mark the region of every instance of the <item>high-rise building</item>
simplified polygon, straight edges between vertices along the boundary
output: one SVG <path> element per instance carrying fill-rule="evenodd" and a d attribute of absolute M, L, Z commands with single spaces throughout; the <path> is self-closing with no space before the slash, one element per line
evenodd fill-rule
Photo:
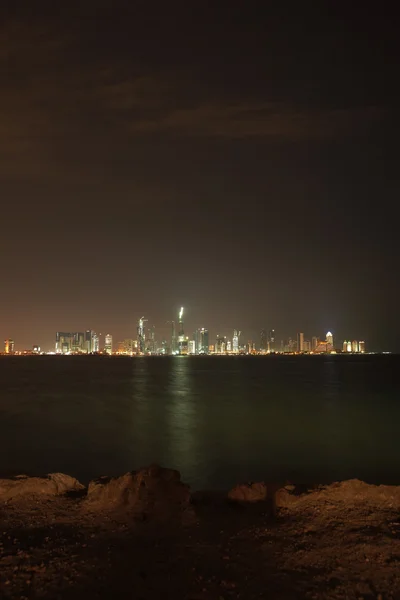
<path fill-rule="evenodd" d="M 123 353 L 130 355 L 131 355 L 136 352 L 137 345 L 137 341 L 133 339 L 129 338 L 128 338 L 123 341 L 121 348 Z"/>
<path fill-rule="evenodd" d="M 178 317 L 179 328 L 178 339 L 178 354 L 181 355 L 186 355 L 188 352 L 188 339 L 189 338 L 185 337 L 184 331 L 183 314 L 184 309 L 181 307 Z"/>
<path fill-rule="evenodd" d="M 333 335 L 329 330 L 326 335 L 327 351 L 333 350 L 334 348 Z"/>
<path fill-rule="evenodd" d="M 215 353 L 220 354 L 222 354 L 226 352 L 226 337 L 217 335 L 215 347 Z"/>
<path fill-rule="evenodd" d="M 55 352 L 58 354 L 63 354 L 71 352 L 72 346 L 73 334 L 69 332 L 56 332 L 56 337 Z"/>
<path fill-rule="evenodd" d="M 32 350 L 34 354 L 40 354 L 40 352 L 41 350 L 39 345 L 34 345 Z"/>
<path fill-rule="evenodd" d="M 104 339 L 105 343 L 104 345 L 104 349 L 106 353 L 111 355 L 113 351 L 113 339 L 111 334 L 106 334 Z"/>
<path fill-rule="evenodd" d="M 14 352 L 14 340 L 10 339 L 6 339 L 4 343 L 4 350 L 5 354 L 13 354 Z"/>
<path fill-rule="evenodd" d="M 327 342 L 325 341 L 319 341 L 319 343 L 317 347 L 315 348 L 314 352 L 317 353 L 325 353 L 330 352 L 329 346 Z"/>
<path fill-rule="evenodd" d="M 139 354 L 143 354 L 145 351 L 145 325 L 144 325 L 147 320 L 142 317 L 141 317 L 138 322 L 137 331 L 137 350 Z"/>
<path fill-rule="evenodd" d="M 260 351 L 263 352 L 267 352 L 268 348 L 268 342 L 267 333 L 265 329 L 263 329 L 261 330 L 260 339 Z"/>
<path fill-rule="evenodd" d="M 319 340 L 317 336 L 313 336 L 311 342 L 311 348 L 313 353 L 319 344 Z"/>
<path fill-rule="evenodd" d="M 268 334 L 268 352 L 272 353 L 276 351 L 275 338 L 275 330 L 273 329 L 271 329 Z"/>
<path fill-rule="evenodd" d="M 92 350 L 91 343 L 92 345 L 92 331 L 90 330 L 86 330 L 84 336 L 84 350 L 86 353 L 90 353 Z"/>
<path fill-rule="evenodd" d="M 167 323 L 170 324 L 171 324 L 171 354 L 175 354 L 177 350 L 176 331 L 175 321 L 171 321 Z"/>
<path fill-rule="evenodd" d="M 72 343 L 71 348 L 72 352 L 76 353 L 85 351 L 84 350 L 84 342 L 85 336 L 83 332 L 74 332 L 72 335 Z"/>
<path fill-rule="evenodd" d="M 91 344 L 92 352 L 97 353 L 100 351 L 100 344 L 99 335 L 93 331 L 91 333 Z"/>
<path fill-rule="evenodd" d="M 351 344 L 351 348 L 353 353 L 358 353 L 359 351 L 359 345 L 358 341 L 354 340 L 353 340 Z"/>
<path fill-rule="evenodd" d="M 358 344 L 359 352 L 361 353 L 365 353 L 365 342 L 363 341 L 359 341 Z"/>
<path fill-rule="evenodd" d="M 196 344 L 195 340 L 190 340 L 188 343 L 188 353 L 193 355 L 196 354 Z"/>
<path fill-rule="evenodd" d="M 209 352 L 209 333 L 207 329 L 203 328 L 196 330 L 196 353 L 199 354 L 208 354 Z"/>
<path fill-rule="evenodd" d="M 345 352 L 349 351 L 347 350 L 347 346 L 348 342 L 345 340 L 343 343 L 342 351 Z"/>
<path fill-rule="evenodd" d="M 235 329 L 233 333 L 232 344 L 232 349 L 233 353 L 239 353 L 239 341 L 241 333 L 240 331 Z"/>
<path fill-rule="evenodd" d="M 231 340 L 227 340 L 226 345 L 226 351 L 228 352 L 232 352 L 232 344 Z"/>
<path fill-rule="evenodd" d="M 347 341 L 347 352 L 349 352 L 349 354 L 352 350 L 351 342 L 349 341 Z"/>
<path fill-rule="evenodd" d="M 297 352 L 304 352 L 304 334 L 305 333 L 301 332 L 297 334 Z"/>
<path fill-rule="evenodd" d="M 311 342 L 308 340 L 304 340 L 303 344 L 303 348 L 304 352 L 310 352 L 311 350 Z"/>

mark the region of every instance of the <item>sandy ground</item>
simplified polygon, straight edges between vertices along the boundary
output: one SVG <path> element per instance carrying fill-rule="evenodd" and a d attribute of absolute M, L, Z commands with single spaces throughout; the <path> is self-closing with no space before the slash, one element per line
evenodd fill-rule
<path fill-rule="evenodd" d="M 229 504 L 221 494 L 197 494 L 193 496 L 195 519 L 187 524 L 138 522 L 121 519 L 106 512 L 89 512 L 83 508 L 84 499 L 77 497 L 26 498 L 0 505 L 0 598 L 71 598 L 78 599 L 105 598 L 214 600 L 266 598 L 298 599 L 302 598 L 357 599 L 400 599 L 400 503 L 390 495 L 382 494 L 378 488 L 357 482 L 345 482 L 298 495 L 288 495 L 273 519 L 262 503 L 246 506 Z"/>

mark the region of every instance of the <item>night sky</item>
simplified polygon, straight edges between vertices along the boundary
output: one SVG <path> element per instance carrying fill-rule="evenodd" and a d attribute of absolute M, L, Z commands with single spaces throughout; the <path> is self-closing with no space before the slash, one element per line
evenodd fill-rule
<path fill-rule="evenodd" d="M 398 23 L 381 2 L 368 12 L 368 4 L 332 2 L 143 2 L 137 1 L 23 2 L 3 0 L 0 10 L 0 121 L 1 274 L 0 338 L 13 337 L 19 350 L 38 342 L 44 349 L 54 348 L 55 331 L 92 329 L 113 334 L 114 342 L 135 335 L 136 320 L 143 315 L 158 329 L 158 340 L 167 332 L 165 324 L 183 304 L 186 312 L 185 330 L 188 335 L 197 327 L 209 327 L 211 340 L 217 333 L 231 335 L 234 326 L 259 343 L 260 328 L 275 328 L 278 341 L 303 330 L 308 338 L 332 330 L 336 338 L 366 339 L 368 349 L 400 351 L 398 217 L 399 181 L 398 120 Z"/>

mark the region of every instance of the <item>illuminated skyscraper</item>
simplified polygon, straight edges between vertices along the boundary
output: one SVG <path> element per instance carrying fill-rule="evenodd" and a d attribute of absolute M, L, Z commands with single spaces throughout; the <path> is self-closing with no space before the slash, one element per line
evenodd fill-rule
<path fill-rule="evenodd" d="M 14 340 L 10 339 L 6 339 L 4 343 L 4 350 L 5 354 L 13 354 L 14 352 Z"/>
<path fill-rule="evenodd" d="M 196 344 L 195 340 L 190 340 L 188 343 L 188 353 L 193 355 L 196 354 Z"/>
<path fill-rule="evenodd" d="M 304 334 L 305 333 L 301 332 L 297 334 L 297 352 L 304 352 Z"/>
<path fill-rule="evenodd" d="M 105 336 L 105 340 L 104 349 L 106 353 L 111 355 L 113 350 L 113 342 L 112 335 L 110 334 L 106 334 Z"/>
<path fill-rule="evenodd" d="M 171 324 L 172 328 L 171 333 L 171 351 L 174 355 L 177 349 L 176 336 L 176 332 L 175 321 L 172 321 Z"/>
<path fill-rule="evenodd" d="M 347 352 L 349 352 L 349 354 L 352 350 L 351 342 L 349 340 L 347 343 Z"/>
<path fill-rule="evenodd" d="M 310 352 L 311 350 L 311 342 L 308 340 L 304 340 L 303 345 L 304 352 Z"/>
<path fill-rule="evenodd" d="M 315 350 L 319 344 L 319 340 L 318 337 L 314 336 L 313 335 L 311 342 L 311 347 L 312 351 L 316 351 Z"/>
<path fill-rule="evenodd" d="M 57 332 L 56 337 L 55 352 L 58 354 L 65 354 L 71 352 L 72 346 L 73 334 L 69 332 Z"/>
<path fill-rule="evenodd" d="M 354 340 L 353 340 L 351 344 L 352 352 L 354 353 L 358 353 L 359 351 L 359 345 L 358 341 Z"/>
<path fill-rule="evenodd" d="M 137 344 L 136 340 L 129 338 L 128 338 L 124 340 L 123 345 L 123 352 L 129 355 L 132 355 L 136 350 Z"/>
<path fill-rule="evenodd" d="M 267 334 L 265 329 L 263 329 L 261 330 L 260 339 L 260 348 L 261 352 L 266 352 L 268 349 L 268 343 Z"/>
<path fill-rule="evenodd" d="M 226 350 L 227 352 L 231 352 L 232 350 L 232 344 L 231 340 L 227 340 L 226 343 Z"/>
<path fill-rule="evenodd" d="M 144 323 L 148 320 L 143 317 L 141 317 L 138 322 L 137 331 L 137 350 L 139 354 L 143 354 L 145 351 L 145 332 Z"/>
<path fill-rule="evenodd" d="M 233 353 L 239 353 L 239 340 L 241 333 L 241 332 L 235 329 L 233 333 L 232 344 L 232 349 Z"/>
<path fill-rule="evenodd" d="M 178 351 L 179 355 L 186 355 L 188 352 L 188 340 L 185 336 L 184 334 L 183 317 L 183 311 L 184 311 L 183 307 L 181 307 L 178 318 L 179 327 L 178 340 Z"/>
<path fill-rule="evenodd" d="M 207 329 L 203 328 L 197 330 L 196 335 L 196 353 L 199 354 L 208 354 L 209 352 L 209 334 Z"/>
<path fill-rule="evenodd" d="M 333 339 L 333 335 L 329 330 L 326 335 L 326 341 L 328 350 L 332 350 L 334 347 Z"/>
<path fill-rule="evenodd" d="M 220 354 L 221 354 L 225 353 L 226 349 L 226 337 L 217 335 L 217 337 L 215 347 L 215 353 Z"/>
<path fill-rule="evenodd" d="M 84 350 L 84 340 L 85 336 L 83 332 L 74 332 L 72 335 L 72 343 L 71 348 L 72 352 L 83 352 Z"/>
<path fill-rule="evenodd" d="M 365 353 L 365 342 L 363 341 L 359 341 L 358 345 L 359 347 L 359 352 L 361 353 Z"/>
<path fill-rule="evenodd" d="M 273 329 L 271 329 L 268 334 L 268 351 L 270 352 L 274 352 L 276 351 L 275 340 L 275 330 Z"/>
<path fill-rule="evenodd" d="M 100 351 L 100 346 L 99 335 L 93 331 L 91 333 L 91 344 L 92 352 L 94 352 L 96 353 Z"/>
<path fill-rule="evenodd" d="M 152 354 L 156 354 L 156 349 L 155 330 L 155 326 L 153 325 L 152 327 L 148 327 L 147 329 L 147 333 L 145 346 L 146 352 L 148 352 Z"/>
<path fill-rule="evenodd" d="M 342 351 L 345 352 L 347 352 L 347 346 L 348 342 L 345 340 L 343 343 Z"/>
<path fill-rule="evenodd" d="M 91 353 L 92 351 L 92 333 L 94 333 L 90 330 L 86 330 L 84 338 L 84 349 L 86 352 L 87 353 Z"/>

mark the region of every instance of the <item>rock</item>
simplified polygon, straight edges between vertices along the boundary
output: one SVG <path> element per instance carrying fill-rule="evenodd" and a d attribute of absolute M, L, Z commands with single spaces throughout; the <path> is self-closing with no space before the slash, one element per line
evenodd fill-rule
<path fill-rule="evenodd" d="M 76 479 L 67 475 L 60 473 L 53 473 L 43 477 L 34 477 L 20 476 L 10 479 L 0 479 L 0 501 L 7 501 L 18 497 L 19 498 L 26 496 L 46 495 L 53 496 L 64 494 L 68 492 L 84 490 L 84 486 Z"/>
<path fill-rule="evenodd" d="M 374 505 L 381 508 L 384 506 L 392 508 L 400 509 L 400 486 L 378 485 L 369 484 L 356 479 L 333 483 L 318 490 L 312 496 L 316 498 L 327 499 L 331 502 L 336 502 L 345 503 L 349 506 L 368 503 L 370 505 Z"/>
<path fill-rule="evenodd" d="M 285 506 L 291 502 L 286 500 L 285 492 L 282 493 L 285 495 L 280 495 L 280 491 L 282 488 L 282 484 L 267 484 L 263 482 L 240 484 L 234 487 L 228 494 L 228 500 L 244 504 L 249 503 L 265 502 L 268 506 L 271 514 L 275 516 L 277 506 Z M 286 495 L 290 495 L 287 491 Z"/>
<path fill-rule="evenodd" d="M 298 496 L 293 493 L 294 486 L 286 486 L 277 490 L 275 494 L 275 501 L 276 507 L 285 508 L 289 507 L 294 504 L 298 500 Z"/>
<path fill-rule="evenodd" d="M 102 477 L 89 483 L 87 497 L 84 503 L 85 507 L 90 510 L 122 511 L 126 514 L 145 519 L 150 517 L 165 520 L 178 516 L 193 514 L 190 502 L 190 492 L 189 487 L 182 483 L 178 471 L 163 468 L 157 465 L 127 473 L 121 477 L 115 478 Z"/>
<path fill-rule="evenodd" d="M 258 483 L 252 483 L 240 484 L 234 487 L 228 494 L 228 499 L 232 501 L 243 502 L 255 502 L 266 501 L 268 497 L 268 489 L 265 483 L 260 482 Z"/>

